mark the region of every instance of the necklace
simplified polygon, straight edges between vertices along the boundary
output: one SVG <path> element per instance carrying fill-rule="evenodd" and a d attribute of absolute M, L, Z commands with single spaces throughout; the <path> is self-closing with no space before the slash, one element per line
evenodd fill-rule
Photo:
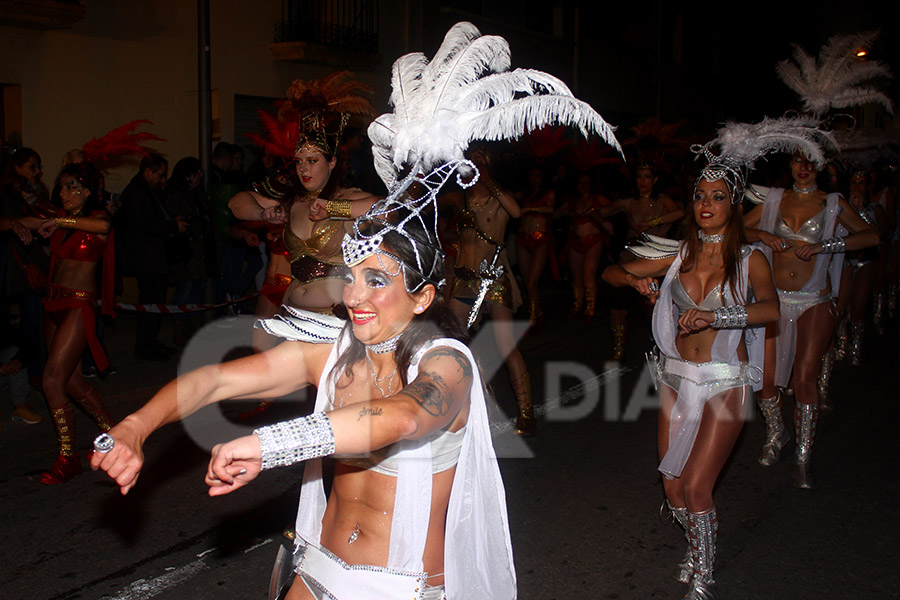
<path fill-rule="evenodd" d="M 799 188 L 795 183 L 793 186 L 793 191 L 799 194 L 808 194 L 817 191 L 818 188 L 816 184 L 814 184 L 810 187 L 806 188 Z"/>
<path fill-rule="evenodd" d="M 370 345 L 366 345 L 367 351 L 376 354 L 386 354 L 394 351 L 398 345 L 402 333 L 401 333 L 385 341 Z"/>
<path fill-rule="evenodd" d="M 705 233 L 701 230 L 698 230 L 698 236 L 702 243 L 722 243 L 725 238 L 724 233 L 715 234 L 711 235 Z"/>
<path fill-rule="evenodd" d="M 368 352 L 366 352 L 366 357 L 369 368 L 374 381 L 375 386 L 381 394 L 383 398 L 387 398 L 387 393 L 381 388 L 380 383 L 386 381 L 388 382 L 387 389 L 390 393 L 393 379 L 397 372 L 398 368 L 396 365 L 390 374 L 381 378 L 377 377 L 374 365 Z"/>

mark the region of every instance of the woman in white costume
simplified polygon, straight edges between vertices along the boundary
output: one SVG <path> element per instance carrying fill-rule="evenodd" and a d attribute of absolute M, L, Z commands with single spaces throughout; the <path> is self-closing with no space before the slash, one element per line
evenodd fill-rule
<path fill-rule="evenodd" d="M 302 333 L 264 353 L 232 362 L 200 368 L 165 386 L 150 402 L 110 432 L 115 446 L 106 454 L 97 452 L 94 466 L 106 470 L 126 493 L 135 483 L 141 468 L 141 446 L 152 431 L 205 405 L 233 397 L 275 398 L 311 383 L 319 388 L 314 414 L 256 430 L 254 434 L 214 448 L 206 479 L 212 497 L 229 493 L 252 481 L 261 470 L 307 460 L 298 516 L 294 568 L 301 585 L 293 584 L 287 598 L 320 598 L 324 590 L 338 598 L 441 598 L 445 591 L 452 597 L 514 598 L 515 577 L 507 524 L 504 493 L 491 442 L 482 382 L 477 365 L 465 344 L 465 330 L 437 293 L 443 282 L 443 266 L 435 231 L 429 231 L 423 203 L 411 208 L 408 202 L 386 201 L 356 223 L 355 232 L 344 239 L 344 257 L 350 271 L 342 296 L 351 320 L 321 344 L 297 340 L 310 339 Z M 292 329 L 311 325 L 288 317 L 260 323 L 268 330 L 292 338 Z M 320 456 L 336 457 L 331 495 L 325 499 Z"/>
<path fill-rule="evenodd" d="M 483 383 L 475 359 L 462 341 L 466 331 L 443 302 L 443 257 L 438 236 L 436 196 L 446 180 L 460 167 L 469 172 L 456 180 L 464 188 L 477 182 L 477 169 L 462 157 L 468 143 L 476 139 L 505 139 L 548 124 L 576 125 L 615 144 L 611 129 L 591 107 L 575 99 L 561 81 L 539 71 L 511 70 L 508 45 L 501 37 L 483 36 L 469 22 L 453 26 L 431 63 L 421 54 L 404 55 L 394 64 L 394 113 L 380 116 L 370 127 L 378 171 L 392 193 L 355 221 L 341 248 L 349 272 L 342 296 L 351 320 L 345 325 L 338 319 L 294 309 L 259 325 L 289 340 L 268 351 L 228 363 L 203 367 L 165 386 L 148 404 L 97 441 L 93 467 L 105 469 L 125 493 L 134 485 L 142 464 L 141 445 L 152 431 L 205 405 L 228 398 L 279 397 L 309 383 L 319 388 L 313 414 L 256 430 L 254 434 L 215 447 L 206 476 L 211 496 L 226 494 L 249 483 L 263 469 L 307 461 L 297 517 L 293 583 L 287 598 L 514 600 L 516 581 L 506 515 L 505 496 L 491 441 Z M 320 457 L 336 458 L 334 482 L 327 500 L 324 493 Z M 511 86 L 525 97 L 511 98 Z"/>
<path fill-rule="evenodd" d="M 796 400 L 794 415 L 796 438 L 793 478 L 795 486 L 808 489 L 813 485 L 810 460 L 818 417 L 818 379 L 824 358 L 835 330 L 838 316 L 832 300 L 838 292 L 844 253 L 876 245 L 879 240 L 877 232 L 837 193 L 828 194 L 818 189 L 816 183 L 819 163 L 802 151 L 794 151 L 790 165 L 794 183 L 792 189 L 770 188 L 764 202 L 747 213 L 744 220 L 749 241 L 760 242 L 770 261 L 781 304 L 781 319 L 767 327 L 765 373 L 763 388 L 757 400 L 766 422 L 766 439 L 758 462 L 766 467 L 775 464 L 790 436 L 783 425 L 781 412 L 781 390 L 791 385 Z M 834 234 L 839 224 L 850 233 L 845 238 Z M 838 260 L 831 260 L 834 254 L 842 255 Z"/>
<path fill-rule="evenodd" d="M 778 301 L 766 257 L 745 245 L 740 201 L 745 180 L 740 165 L 717 159 L 704 169 L 695 185 L 683 243 L 651 237 L 648 247 L 629 247 L 639 258 L 608 267 L 602 277 L 613 286 L 631 286 L 646 296 L 657 297 L 653 315 L 653 333 L 659 352 L 657 372 L 660 383 L 660 414 L 658 432 L 658 447 L 667 507 L 684 528 L 691 548 L 679 568 L 678 579 L 690 585 L 686 598 L 701 600 L 714 598 L 713 579 L 718 521 L 712 494 L 714 485 L 742 429 L 753 383 L 760 380 L 754 374 L 760 339 L 757 329 L 744 329 L 778 319 Z M 657 277 L 665 277 L 659 286 Z"/>

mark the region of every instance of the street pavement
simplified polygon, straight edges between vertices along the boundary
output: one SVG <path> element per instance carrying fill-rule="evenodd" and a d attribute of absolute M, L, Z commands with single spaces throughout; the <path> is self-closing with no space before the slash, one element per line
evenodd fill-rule
<path fill-rule="evenodd" d="M 203 480 L 209 446 L 260 425 L 312 410 L 305 390 L 245 422 L 239 418 L 257 404 L 247 400 L 205 409 L 191 420 L 166 426 L 147 441 L 145 468 L 135 489 L 123 498 L 108 477 L 90 471 L 62 486 L 42 486 L 39 474 L 55 460 L 55 439 L 45 403 L 36 394 L 32 402 L 46 421 L 32 426 L 10 422 L 8 404 L 2 404 L 0 503 L 4 517 L 0 566 L 0 599 L 264 599 L 275 554 L 293 520 L 302 468 L 267 471 L 252 485 L 224 498 L 208 498 Z M 685 586 L 672 578 L 686 546 L 681 531 L 658 516 L 663 494 L 656 466 L 656 411 L 642 353 L 649 347 L 647 326 L 637 314 L 631 318 L 627 357 L 621 365 L 607 363 L 611 342 L 604 310 L 594 323 L 565 319 L 564 296 L 548 299 L 549 318 L 542 331 L 521 340 L 541 415 L 537 437 L 521 440 L 509 430 L 514 405 L 504 369 L 491 369 L 492 357 L 484 356 L 497 402 L 492 410 L 505 485 L 521 600 L 681 598 Z M 867 598 L 899 598 L 900 582 L 895 564 L 900 551 L 897 497 L 898 350 L 889 343 L 900 331 L 895 319 L 884 336 L 867 334 L 864 366 L 837 363 L 831 384 L 836 409 L 821 415 L 813 457 L 817 488 L 805 491 L 791 487 L 788 461 L 766 469 L 755 462 L 763 436 L 763 422 L 752 412 L 714 494 L 720 517 L 718 575 L 720 596 L 725 600 Z M 138 361 L 131 356 L 134 316 L 123 312 L 105 334 L 116 374 L 92 380 L 118 419 L 135 410 L 182 369 L 240 354 L 249 346 L 251 317 L 224 317 L 210 322 L 191 342 L 181 357 L 160 363 Z M 87 450 L 98 430 L 79 411 L 76 430 L 77 448 Z M 490 337 L 477 338 L 478 349 L 490 348 Z M 163 341 L 171 341 L 171 323 L 163 329 Z M 793 404 L 788 398 L 784 413 L 790 416 Z"/>

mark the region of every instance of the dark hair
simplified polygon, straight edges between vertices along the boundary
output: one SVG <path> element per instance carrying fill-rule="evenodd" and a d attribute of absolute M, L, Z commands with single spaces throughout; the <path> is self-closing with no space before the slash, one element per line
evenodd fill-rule
<path fill-rule="evenodd" d="M 62 206 L 59 195 L 61 190 L 61 181 L 64 176 L 71 176 L 90 192 L 81 210 L 83 216 L 89 216 L 92 212 L 103 209 L 103 200 L 101 196 L 101 182 L 103 175 L 92 162 L 86 161 L 79 163 L 73 163 L 68 165 L 61 170 L 57 179 L 57 184 L 53 191 L 53 203 L 57 206 Z"/>
<path fill-rule="evenodd" d="M 832 193 L 839 192 L 843 193 L 848 182 L 849 176 L 846 169 L 840 162 L 833 160 L 829 160 L 825 165 L 817 174 L 817 186 L 824 191 L 828 193 Z M 832 183 L 830 169 L 829 167 L 834 167 L 836 174 L 836 182 Z"/>
<path fill-rule="evenodd" d="M 139 172 L 143 173 L 147 168 L 154 172 L 158 171 L 161 167 L 168 167 L 168 160 L 160 154 L 156 153 L 150 153 L 142 158 L 139 164 Z"/>
<path fill-rule="evenodd" d="M 741 255 L 741 247 L 746 241 L 742 207 L 740 202 L 731 202 L 732 212 L 725 229 L 725 238 L 722 244 L 722 256 L 725 274 L 723 282 L 731 288 L 733 297 L 742 302 L 746 300 L 738 289 L 737 282 L 740 275 Z M 695 219 L 692 200 L 686 212 L 684 237 L 685 245 L 685 251 L 680 272 L 685 273 L 693 269 L 702 251 L 702 244 L 698 237 L 699 227 Z M 719 297 L 724 304 L 724 294 Z"/>
<path fill-rule="evenodd" d="M 333 153 L 316 146 L 316 150 L 320 152 L 327 162 L 331 162 L 336 156 L 338 158 L 326 184 L 319 193 L 319 197 L 327 200 L 332 198 L 340 187 L 344 179 L 344 169 L 343 162 L 337 152 Z M 296 163 L 292 162 L 291 167 L 294 172 L 294 176 L 296 193 L 296 197 L 301 199 L 306 197 L 309 193 L 300 180 L 296 175 Z"/>
<path fill-rule="evenodd" d="M 203 170 L 199 159 L 192 157 L 184 157 L 177 162 L 174 167 L 169 178 L 170 183 L 176 183 L 180 186 L 186 186 L 188 178 L 198 172 Z"/>
<path fill-rule="evenodd" d="M 212 159 L 217 160 L 222 158 L 229 157 L 233 154 L 232 146 L 229 142 L 221 141 L 214 148 L 212 154 Z"/>
<path fill-rule="evenodd" d="M 440 290 L 435 285 L 435 297 L 429 306 L 420 314 L 414 315 L 410 323 L 402 333 L 395 354 L 396 362 L 402 383 L 408 384 L 406 377 L 411 360 L 420 347 L 432 339 L 447 337 L 467 343 L 469 338 L 467 330 L 446 303 Z M 406 289 L 419 290 L 430 284 L 417 270 L 416 248 L 423 264 L 433 265 L 432 273 L 443 273 L 443 254 L 433 237 L 417 218 L 407 221 L 404 231 L 415 240 L 416 249 L 408 237 L 394 231 L 385 232 L 382 248 L 400 260 Z M 336 385 L 339 377 L 345 373 L 352 377 L 352 366 L 365 358 L 366 347 L 347 331 L 353 326 L 349 320 L 342 335 L 350 335 L 350 345 L 337 359 L 332 375 L 332 382 Z M 371 235 L 384 229 L 383 221 L 371 220 L 360 225 L 361 234 Z M 398 210 L 395 215 L 398 222 L 405 216 Z M 429 223 L 427 215 L 424 220 Z"/>
<path fill-rule="evenodd" d="M 41 157 L 33 148 L 24 147 L 13 150 L 11 154 L 6 158 L 2 173 L 0 173 L 0 184 L 5 185 L 13 184 L 20 185 L 28 182 L 16 171 L 14 167 L 21 167 L 27 163 L 32 158 L 36 159 L 40 166 L 41 161 Z"/>

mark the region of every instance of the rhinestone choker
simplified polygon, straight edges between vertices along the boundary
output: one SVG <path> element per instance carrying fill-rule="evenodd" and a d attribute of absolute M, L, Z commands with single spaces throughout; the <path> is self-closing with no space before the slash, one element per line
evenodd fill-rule
<path fill-rule="evenodd" d="M 800 194 L 808 194 L 817 191 L 818 188 L 816 184 L 813 184 L 813 186 L 806 188 L 799 188 L 795 183 L 793 186 L 793 191 Z"/>
<path fill-rule="evenodd" d="M 725 237 L 724 233 L 717 234 L 711 235 L 705 234 L 701 229 L 698 233 L 699 240 L 704 243 L 721 243 L 724 241 Z"/>
<path fill-rule="evenodd" d="M 382 342 L 366 346 L 367 351 L 376 354 L 386 354 L 394 351 L 396 348 L 402 335 L 402 333 Z"/>

